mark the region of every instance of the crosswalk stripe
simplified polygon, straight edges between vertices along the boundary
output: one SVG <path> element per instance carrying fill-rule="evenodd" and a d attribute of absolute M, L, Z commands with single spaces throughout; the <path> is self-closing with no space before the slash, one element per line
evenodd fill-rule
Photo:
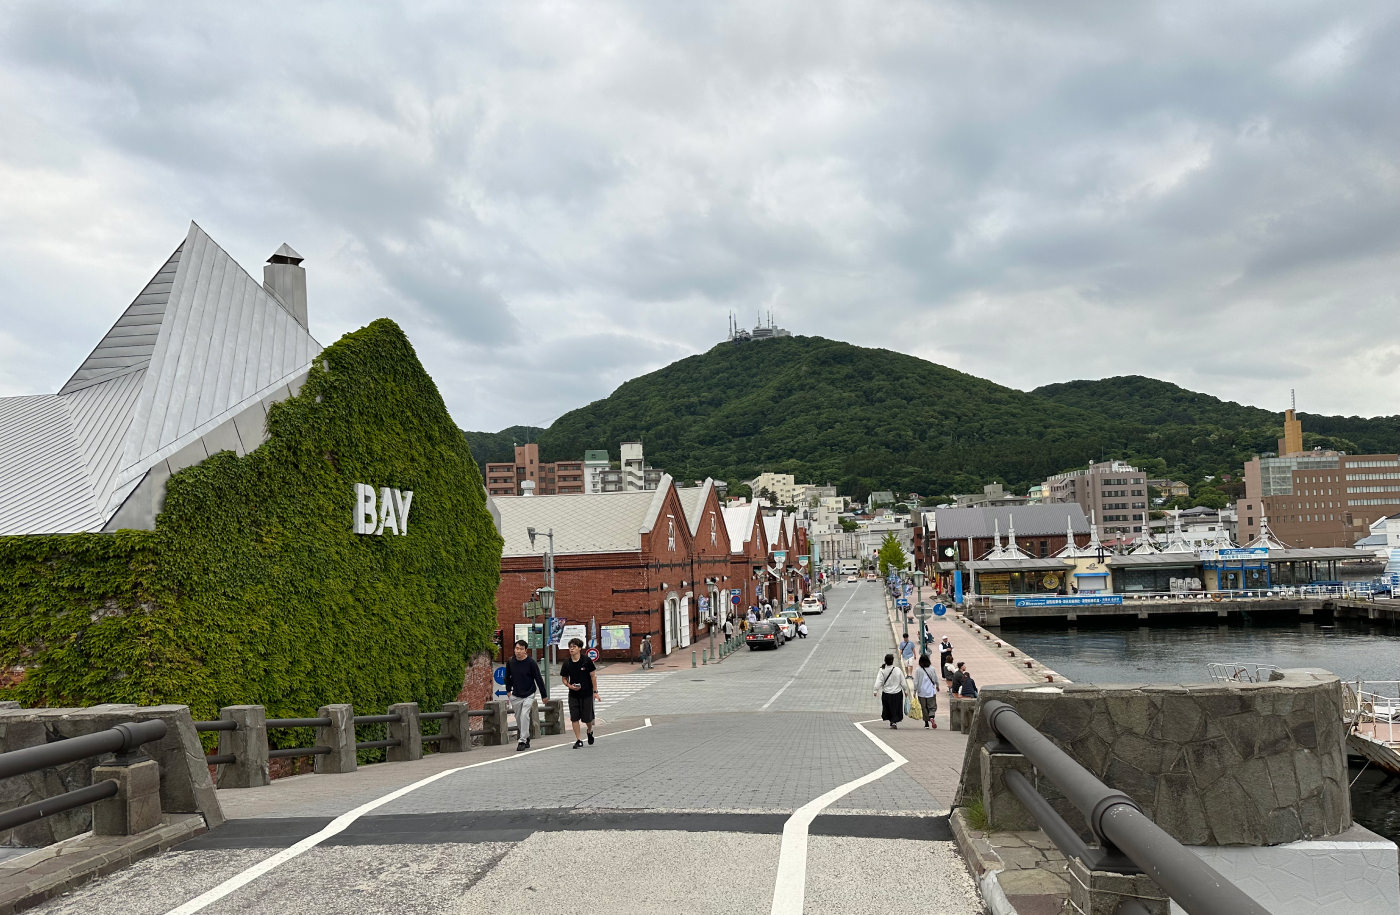
<path fill-rule="evenodd" d="M 599 711 L 604 710 L 670 675 L 671 671 L 661 672 L 636 673 L 602 676 L 598 678 L 599 698 L 595 704 L 595 710 Z"/>

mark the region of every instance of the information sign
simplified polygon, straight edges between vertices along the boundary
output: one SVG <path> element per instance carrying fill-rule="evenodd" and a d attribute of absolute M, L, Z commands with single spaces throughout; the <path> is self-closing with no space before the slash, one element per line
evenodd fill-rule
<path fill-rule="evenodd" d="M 575 637 L 587 643 L 587 626 L 583 624 L 563 625 L 563 620 L 555 619 L 557 634 L 555 641 L 559 649 L 567 649 L 569 641 Z"/>
<path fill-rule="evenodd" d="M 933 607 L 933 615 L 940 617 L 945 615 L 947 611 L 946 606 L 942 603 L 936 603 Z"/>
<path fill-rule="evenodd" d="M 1124 602 L 1122 595 L 1106 595 L 1102 596 L 1037 597 L 1025 597 L 1015 598 L 1015 607 L 1050 607 L 1073 606 L 1110 605 L 1120 605 Z"/>
<path fill-rule="evenodd" d="M 505 682 L 505 665 L 499 665 L 495 667 L 493 674 L 493 679 L 496 684 L 503 686 Z"/>
<path fill-rule="evenodd" d="M 900 608 L 907 608 L 910 606 L 909 601 L 905 598 L 901 597 L 896 600 L 896 606 Z"/>
<path fill-rule="evenodd" d="M 515 627 L 515 636 L 513 641 L 526 640 L 531 651 L 542 648 L 542 636 L 543 624 L 517 623 Z"/>
<path fill-rule="evenodd" d="M 600 645 L 603 650 L 626 650 L 631 648 L 630 631 L 630 625 L 607 625 L 599 627 Z"/>

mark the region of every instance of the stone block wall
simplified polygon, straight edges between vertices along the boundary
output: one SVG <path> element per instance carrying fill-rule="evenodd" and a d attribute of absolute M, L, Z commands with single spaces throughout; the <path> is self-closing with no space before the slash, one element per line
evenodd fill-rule
<path fill-rule="evenodd" d="M 980 796 L 981 780 L 978 751 L 994 737 L 979 713 L 983 700 L 1003 700 L 1103 782 L 1133 798 L 1154 821 L 1183 844 L 1205 846 L 1264 846 L 1339 834 L 1351 826 L 1340 681 L 1327 671 L 1291 670 L 1271 683 L 1213 683 L 1193 685 L 1113 685 L 1067 684 L 1062 686 L 988 687 L 982 691 L 965 758 L 958 806 Z M 1042 778 L 1037 786 L 1071 825 L 1084 828 L 1084 817 Z"/>

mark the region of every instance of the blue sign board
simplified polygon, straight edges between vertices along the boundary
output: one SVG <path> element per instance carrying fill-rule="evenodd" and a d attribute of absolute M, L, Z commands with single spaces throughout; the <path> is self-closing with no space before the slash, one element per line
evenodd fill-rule
<path fill-rule="evenodd" d="M 1121 595 L 1105 595 L 1100 596 L 1042 597 L 1031 597 L 1015 598 L 1015 607 L 1049 607 L 1072 606 L 1109 605 L 1120 605 L 1124 602 Z"/>
<path fill-rule="evenodd" d="M 947 608 L 943 603 L 936 603 L 933 608 L 934 615 L 940 617 L 946 614 Z"/>
<path fill-rule="evenodd" d="M 905 598 L 901 597 L 896 600 L 896 606 L 902 608 L 909 608 L 909 601 Z"/>
<path fill-rule="evenodd" d="M 1217 561 L 1235 561 L 1262 558 L 1267 558 L 1269 551 L 1267 547 L 1259 547 L 1255 548 L 1226 548 L 1217 550 Z"/>
<path fill-rule="evenodd" d="M 736 591 L 731 594 L 730 601 L 732 605 L 739 606 L 741 599 L 739 593 Z"/>
<path fill-rule="evenodd" d="M 954 596 L 954 603 L 961 606 L 964 602 L 964 592 L 962 574 L 962 570 L 954 570 L 953 574 Z"/>
<path fill-rule="evenodd" d="M 493 678 L 496 684 L 504 686 L 506 670 L 503 664 L 495 667 L 493 674 Z"/>

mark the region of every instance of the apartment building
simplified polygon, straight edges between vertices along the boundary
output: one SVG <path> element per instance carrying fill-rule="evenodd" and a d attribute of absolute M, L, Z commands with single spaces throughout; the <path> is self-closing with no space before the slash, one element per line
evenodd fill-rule
<path fill-rule="evenodd" d="M 1116 460 L 1089 464 L 1088 468 L 1054 475 L 1045 481 L 1043 492 L 1047 502 L 1074 502 L 1096 521 L 1105 539 L 1135 540 L 1141 537 L 1147 524 L 1148 514 L 1147 481 L 1143 472 L 1124 462 Z"/>
<path fill-rule="evenodd" d="M 1335 451 L 1301 451 L 1302 427 L 1293 410 L 1285 412 L 1285 435 L 1278 456 L 1259 456 L 1244 464 L 1245 497 L 1236 502 L 1239 542 L 1248 542 L 1260 532 L 1261 520 L 1266 517 L 1273 537 L 1291 547 L 1350 547 L 1370 533 L 1370 524 L 1384 517 L 1400 513 L 1400 454 L 1349 455 Z"/>
<path fill-rule="evenodd" d="M 487 463 L 486 468 L 486 489 L 491 496 L 511 496 L 521 494 L 521 484 L 528 480 L 534 484 L 533 491 L 538 495 L 582 494 L 585 490 L 584 461 L 540 462 L 538 444 L 516 445 L 514 462 Z"/>

